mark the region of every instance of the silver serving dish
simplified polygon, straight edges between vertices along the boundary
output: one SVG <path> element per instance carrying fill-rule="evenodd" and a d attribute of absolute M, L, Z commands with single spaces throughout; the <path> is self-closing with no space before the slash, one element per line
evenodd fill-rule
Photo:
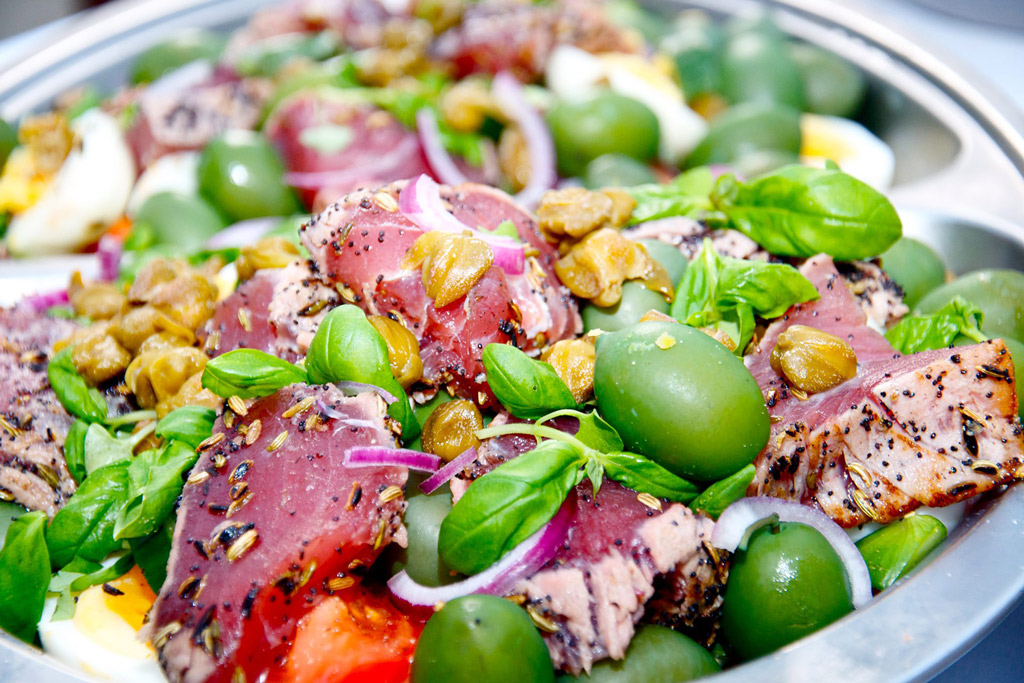
<path fill-rule="evenodd" d="M 795 37 L 826 47 L 859 66 L 871 81 L 865 122 L 896 151 L 894 199 L 904 216 L 906 233 L 929 241 L 958 273 L 983 267 L 1024 268 L 1024 129 L 1011 106 L 926 50 L 856 11 L 853 5 L 807 0 L 769 0 L 780 26 Z M 1016 603 L 1024 588 L 1024 488 L 1018 487 L 999 497 L 987 498 L 975 506 L 924 566 L 871 604 L 827 628 L 773 654 L 714 677 L 720 683 L 744 681 L 900 681 L 928 679 L 982 638 Z M 56 95 L 80 83 L 89 82 L 111 89 L 123 83 L 130 58 L 178 29 L 194 26 L 230 29 L 241 24 L 247 15 L 278 0 L 120 0 L 71 24 L 62 38 L 0 74 L 0 116 L 12 119 L 45 107 Z M 83 680 L 74 671 L 0 632 L 0 680 L 57 683 Z M 670 10 L 692 5 L 718 15 L 734 14 L 766 4 L 752 0 L 653 0 L 647 4 Z"/>

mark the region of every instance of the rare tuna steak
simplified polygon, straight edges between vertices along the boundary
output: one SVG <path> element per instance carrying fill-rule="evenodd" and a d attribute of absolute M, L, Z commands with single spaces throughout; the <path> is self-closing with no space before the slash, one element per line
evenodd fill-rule
<path fill-rule="evenodd" d="M 769 495 L 817 505 L 842 526 L 851 527 L 868 521 L 891 522 L 920 505 L 946 506 L 1007 483 L 1019 475 L 1024 436 L 1018 416 L 1011 357 L 1002 341 L 995 340 L 972 346 L 938 350 L 903 356 L 893 350 L 883 336 L 866 326 L 864 313 L 827 256 L 820 255 L 808 260 L 800 269 L 822 294 L 820 300 L 795 306 L 767 329 L 756 350 L 745 361 L 760 385 L 774 419 L 769 443 L 755 462 L 759 473 L 748 491 L 749 495 Z M 797 395 L 770 365 L 769 358 L 780 334 L 794 323 L 814 327 L 847 340 L 859 359 L 856 377 L 829 390 L 808 396 Z"/>
<path fill-rule="evenodd" d="M 405 543 L 403 487 L 408 470 L 392 467 L 347 468 L 342 464 L 345 448 L 370 445 L 393 446 L 395 442 L 385 422 L 383 404 L 374 393 L 346 399 L 336 388 L 294 385 L 256 403 L 229 428 L 219 419 L 213 433 L 226 437 L 203 452 L 186 485 L 179 508 L 167 580 L 152 611 L 148 634 L 171 681 L 257 681 L 286 650 L 298 620 L 324 596 L 350 586 L 362 575 L 389 542 Z"/>

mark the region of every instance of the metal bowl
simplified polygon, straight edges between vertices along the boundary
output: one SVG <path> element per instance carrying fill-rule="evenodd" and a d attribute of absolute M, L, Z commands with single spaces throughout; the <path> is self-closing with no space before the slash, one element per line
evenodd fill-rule
<path fill-rule="evenodd" d="M 896 156 L 895 186 L 891 195 L 904 216 L 906 232 L 930 242 L 957 273 L 983 267 L 1024 267 L 1024 130 L 1010 106 L 932 54 L 856 11 L 855 6 L 808 0 L 690 0 L 653 0 L 647 4 L 668 11 L 695 6 L 717 15 L 729 15 L 769 5 L 782 29 L 791 35 L 834 51 L 862 69 L 871 84 L 862 120 L 894 149 Z M 980 500 L 926 564 L 865 608 L 773 654 L 717 675 L 715 681 L 901 681 L 926 679 L 950 663 L 989 631 L 1024 593 L 1024 489 L 1017 487 L 1004 495 Z M 0 116 L 15 118 L 46 107 L 60 92 L 87 81 L 111 89 L 123 83 L 132 57 L 177 29 L 194 26 L 229 29 L 238 26 L 250 12 L 278 0 L 181 0 L 173 4 L 160 0 L 123 0 L 91 13 L 70 27 L 61 39 L 0 74 Z M 83 680 L 74 671 L 0 632 L 0 680 L 51 683 Z"/>

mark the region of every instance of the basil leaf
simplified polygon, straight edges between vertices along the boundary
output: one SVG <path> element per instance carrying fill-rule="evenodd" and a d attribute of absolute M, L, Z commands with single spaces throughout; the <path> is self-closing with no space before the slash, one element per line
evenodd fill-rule
<path fill-rule="evenodd" d="M 488 384 L 497 398 L 512 415 L 526 419 L 537 419 L 553 411 L 577 407 L 572 393 L 550 364 L 532 359 L 515 347 L 505 344 L 491 343 L 485 347 L 482 357 Z"/>
<path fill-rule="evenodd" d="M 903 232 L 900 218 L 887 198 L 865 183 L 837 170 L 791 165 L 776 170 L 744 184 L 731 175 L 720 176 L 710 197 L 716 208 L 725 214 L 730 225 L 744 233 L 771 253 L 786 256 L 809 257 L 823 252 L 839 260 L 867 259 L 881 254 L 896 242 Z"/>
<path fill-rule="evenodd" d="M 169 440 L 180 440 L 195 449 L 204 440 L 211 436 L 216 416 L 215 410 L 200 406 L 183 406 L 172 411 L 157 423 L 155 433 L 162 438 Z"/>
<path fill-rule="evenodd" d="M 496 563 L 503 555 L 537 531 L 554 516 L 572 488 L 582 481 L 586 458 L 576 447 L 562 442 L 548 441 L 537 448 L 503 464 L 474 481 L 441 524 L 437 548 L 442 558 L 451 568 L 468 575 L 477 573 Z"/>
<path fill-rule="evenodd" d="M 648 493 L 656 497 L 679 502 L 687 503 L 697 496 L 699 489 L 692 483 L 674 474 L 658 464 L 641 455 L 627 452 L 606 453 L 599 458 L 604 467 L 606 476 L 638 492 Z"/>
<path fill-rule="evenodd" d="M 62 406 L 71 414 L 87 422 L 103 422 L 107 417 L 107 404 L 102 394 L 95 388 L 88 385 L 86 381 L 78 372 L 72 357 L 72 349 L 69 345 L 51 358 L 47 368 L 48 380 Z"/>
<path fill-rule="evenodd" d="M 763 318 L 775 318 L 785 313 L 790 306 L 819 298 L 819 294 L 811 282 L 792 266 L 755 260 L 744 260 L 718 255 L 709 239 L 705 239 L 701 252 L 687 268 L 679 284 L 671 312 L 677 320 L 693 327 L 715 327 L 729 334 L 736 344 L 736 351 L 741 354 L 752 337 L 755 325 L 755 314 Z"/>
<path fill-rule="evenodd" d="M 147 582 L 155 592 L 159 592 L 166 579 L 167 570 L 171 548 L 176 516 L 172 514 L 167 516 L 164 521 L 151 537 L 144 539 L 129 539 L 133 557 L 140 568 Z"/>
<path fill-rule="evenodd" d="M 976 342 L 984 342 L 989 338 L 980 330 L 984 320 L 984 314 L 980 308 L 958 296 L 932 314 L 928 315 L 917 314 L 905 317 L 896 325 L 886 332 L 885 337 L 896 350 L 903 354 L 911 354 L 923 351 L 952 347 L 957 337 L 962 335 Z"/>
<path fill-rule="evenodd" d="M 701 218 L 714 208 L 709 198 L 714 185 L 714 176 L 707 167 L 699 167 L 682 173 L 667 184 L 648 184 L 630 187 L 625 189 L 637 202 L 628 225 L 670 217 L 682 217 Z"/>
<path fill-rule="evenodd" d="M 307 378 L 306 373 L 302 368 L 264 352 L 253 349 L 237 349 L 218 356 L 208 362 L 202 376 L 202 386 L 219 396 L 227 398 L 235 394 L 242 398 L 250 398 L 268 396 L 288 385 L 305 382 Z"/>
<path fill-rule="evenodd" d="M 712 484 L 691 502 L 689 506 L 694 511 L 703 511 L 716 520 L 726 508 L 734 502 L 745 497 L 747 489 L 756 475 L 756 468 L 751 464 L 726 478 Z"/>
<path fill-rule="evenodd" d="M 589 457 L 586 462 L 585 467 L 585 472 L 586 476 L 591 482 L 594 496 L 597 496 L 602 485 L 605 472 L 604 467 L 601 462 L 597 457 Z"/>
<path fill-rule="evenodd" d="M 572 409 L 566 409 L 549 413 L 538 420 L 536 424 L 542 424 L 558 417 L 571 417 L 577 419 L 579 423 L 579 428 L 574 437 L 588 447 L 602 453 L 622 450 L 625 446 L 617 431 L 596 412 L 586 413 Z"/>
<path fill-rule="evenodd" d="M 134 437 L 120 438 L 113 436 L 103 427 L 97 424 L 92 424 L 87 429 L 83 444 L 84 448 L 84 467 L 89 476 L 101 468 L 109 465 L 130 460 L 133 456 L 134 448 L 137 442 Z"/>
<path fill-rule="evenodd" d="M 69 472 L 76 483 L 81 483 L 86 476 L 87 472 L 85 461 L 85 439 L 90 425 L 86 422 L 76 419 L 72 424 L 65 438 L 64 447 L 64 455 Z"/>
<path fill-rule="evenodd" d="M 26 512 L 25 508 L 13 502 L 0 501 L 0 550 L 2 550 L 5 536 L 9 527 L 15 520 Z"/>
<path fill-rule="evenodd" d="M 97 469 L 89 475 L 75 493 L 55 515 L 46 532 L 46 539 L 52 565 L 56 568 L 61 568 L 69 563 L 77 556 L 89 561 L 100 562 L 113 551 L 121 547 L 121 542 L 114 538 L 115 515 L 127 499 L 129 488 L 128 463 L 122 462 Z"/>
<path fill-rule="evenodd" d="M 117 514 L 114 530 L 114 539 L 142 538 L 152 534 L 172 511 L 183 487 L 183 475 L 191 469 L 198 457 L 194 449 L 179 441 L 171 441 L 161 449 L 147 451 L 136 457 L 128 468 L 129 488 L 127 499 Z"/>
<path fill-rule="evenodd" d="M 900 578 L 906 575 L 946 538 L 947 530 L 940 520 L 925 514 L 911 514 L 898 521 L 885 526 L 859 540 L 856 544 L 867 564 L 871 578 L 872 587 L 878 590 L 884 590 Z"/>
<path fill-rule="evenodd" d="M 41 510 L 23 514 L 11 524 L 7 531 L 3 548 L 0 552 L 0 628 L 29 644 L 33 643 L 38 624 L 43 608 L 50 577 L 50 562 L 45 537 L 47 517 Z"/>
<path fill-rule="evenodd" d="M 302 58 L 315 62 L 321 62 L 337 54 L 342 47 L 335 32 L 325 30 L 314 34 L 286 34 L 275 40 L 258 42 L 240 52 L 233 66 L 240 75 L 248 77 L 258 76 L 269 77 L 278 74 L 286 64 L 298 58 Z"/>

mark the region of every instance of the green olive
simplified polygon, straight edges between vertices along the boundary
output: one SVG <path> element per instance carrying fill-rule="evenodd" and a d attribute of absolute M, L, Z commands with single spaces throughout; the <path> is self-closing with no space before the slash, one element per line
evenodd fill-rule
<path fill-rule="evenodd" d="M 198 173 L 200 193 L 233 220 L 298 213 L 302 208 L 292 189 L 283 183 L 284 167 L 276 152 L 262 135 L 251 131 L 233 130 L 210 141 L 201 153 Z"/>
<path fill-rule="evenodd" d="M 722 93 L 731 103 L 754 102 L 784 105 L 799 111 L 804 107 L 804 87 L 800 72 L 787 50 L 786 43 L 770 33 L 759 31 L 742 31 L 727 39 L 722 59 Z"/>
<path fill-rule="evenodd" d="M 589 675 L 583 673 L 580 677 L 563 676 L 558 679 L 561 683 L 569 683 L 573 681 L 590 681 L 596 683 L 674 683 L 696 679 L 718 672 L 721 668 L 711 654 L 691 638 L 663 626 L 645 625 L 637 630 L 622 660 L 604 660 L 594 665 Z"/>
<path fill-rule="evenodd" d="M 402 566 L 411 578 L 422 585 L 431 586 L 447 585 L 459 579 L 439 556 L 437 547 L 440 524 L 452 508 L 451 495 L 448 491 L 438 491 L 428 496 L 419 492 L 417 486 L 414 492 L 411 488 L 408 498 L 408 505 L 403 520 L 408 532 L 408 547 L 402 551 Z"/>
<path fill-rule="evenodd" d="M 678 248 L 660 240 L 654 239 L 642 239 L 638 242 L 644 245 L 650 255 L 664 267 L 668 273 L 673 285 L 677 285 L 684 273 L 689 262 Z"/>
<path fill-rule="evenodd" d="M 135 229 L 151 235 L 153 243 L 179 246 L 184 250 L 192 251 L 200 247 L 211 237 L 226 226 L 225 221 L 208 203 L 199 197 L 173 192 L 162 192 L 152 196 L 143 203 L 135 217 Z"/>
<path fill-rule="evenodd" d="M 834 54 L 813 45 L 800 43 L 789 45 L 789 54 L 800 72 L 804 87 L 806 111 L 818 114 L 845 117 L 851 117 L 857 112 L 864 98 L 866 87 L 865 79 L 859 70 Z"/>
<path fill-rule="evenodd" d="M 149 48 L 136 58 L 131 69 L 130 79 L 133 84 L 152 82 L 167 72 L 199 59 L 216 61 L 222 51 L 226 41 L 224 36 L 207 31 L 191 30 L 180 34 L 169 40 Z"/>
<path fill-rule="evenodd" d="M 645 455 L 681 476 L 701 481 L 717 481 L 749 464 L 769 440 L 769 417 L 760 388 L 741 360 L 718 342 L 698 330 L 677 323 L 645 322 L 597 337 L 594 388 L 600 413 L 620 433 L 628 449 Z"/>
<path fill-rule="evenodd" d="M 801 142 L 799 111 L 775 105 L 759 103 L 749 103 L 731 107 L 713 120 L 705 137 L 686 160 L 686 167 L 693 167 L 716 163 L 731 163 L 746 155 L 763 150 L 786 152 L 795 155 L 799 153 Z"/>
<path fill-rule="evenodd" d="M 17 144 L 17 132 L 15 128 L 5 120 L 0 117 L 0 169 L 2 169 L 8 157 Z"/>
<path fill-rule="evenodd" d="M 676 23 L 675 30 L 665 37 L 660 44 L 661 49 L 673 57 L 684 93 L 688 101 L 699 95 L 719 92 L 721 85 L 721 62 L 724 43 L 724 33 L 721 27 L 703 12 L 684 12 Z"/>
<path fill-rule="evenodd" d="M 503 598 L 487 595 L 469 595 L 448 602 L 430 618 L 423 630 L 414 653 L 411 675 L 411 683 L 541 683 L 554 681 L 553 667 L 546 645 L 524 609 Z"/>
<path fill-rule="evenodd" d="M 630 281 L 623 284 L 622 297 L 618 303 L 609 307 L 599 307 L 593 304 L 586 304 L 581 311 L 585 332 L 597 329 L 609 332 L 619 330 L 634 324 L 648 311 L 652 309 L 667 314 L 669 310 L 669 304 L 662 295 L 649 289 L 637 281 Z"/>
<path fill-rule="evenodd" d="M 745 550 L 739 550 L 733 557 L 723 601 L 721 624 L 722 634 L 731 650 L 745 661 L 762 656 L 832 623 L 852 610 L 851 591 L 844 566 L 837 553 L 820 532 L 806 525 L 795 523 L 782 523 L 761 528 L 753 533 Z"/>
<path fill-rule="evenodd" d="M 587 164 L 582 177 L 584 186 L 590 189 L 599 189 L 607 187 L 627 187 L 658 182 L 656 177 L 648 165 L 629 156 L 622 154 L 613 153 L 601 155 Z"/>
<path fill-rule="evenodd" d="M 585 100 L 558 103 L 548 112 L 547 119 L 555 144 L 559 171 L 564 176 L 578 176 L 583 172 L 589 162 L 604 154 L 617 153 L 642 161 L 653 159 L 658 152 L 659 132 L 658 120 L 648 107 L 636 100 L 610 91 L 604 91 Z"/>
<path fill-rule="evenodd" d="M 881 264 L 885 272 L 904 290 L 904 301 L 909 307 L 913 307 L 927 294 L 945 283 L 946 265 L 942 260 L 930 247 L 919 241 L 908 237 L 901 237 L 892 247 L 881 255 Z"/>
<path fill-rule="evenodd" d="M 991 337 L 1010 337 L 1017 340 L 1024 340 L 1024 273 L 1011 270 L 981 270 L 961 276 L 955 280 L 932 291 L 918 303 L 916 310 L 922 313 L 933 313 L 958 295 L 979 307 L 984 313 L 983 331 Z"/>

